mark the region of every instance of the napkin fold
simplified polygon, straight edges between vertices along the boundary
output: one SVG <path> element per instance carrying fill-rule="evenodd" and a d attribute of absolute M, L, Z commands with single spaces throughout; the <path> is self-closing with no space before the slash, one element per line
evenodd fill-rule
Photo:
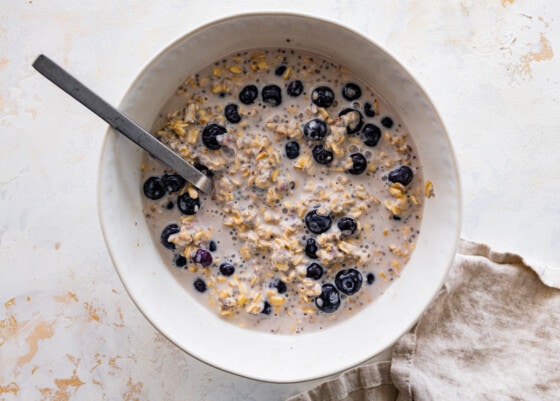
<path fill-rule="evenodd" d="M 560 400 L 560 275 L 558 271 L 545 265 L 530 262 L 513 253 L 496 252 L 486 245 L 462 239 L 451 270 L 439 294 L 413 328 L 396 342 L 390 361 L 360 366 L 322 383 L 307 392 L 292 397 L 287 401 L 362 401 L 366 400 L 385 401 L 484 400 Z"/>

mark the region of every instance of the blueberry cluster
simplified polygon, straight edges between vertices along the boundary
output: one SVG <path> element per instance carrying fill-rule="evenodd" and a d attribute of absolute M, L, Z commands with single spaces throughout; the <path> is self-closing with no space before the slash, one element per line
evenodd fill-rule
<path fill-rule="evenodd" d="M 154 176 L 150 177 L 145 181 L 143 185 L 143 189 L 144 195 L 148 198 L 152 200 L 156 200 L 160 199 L 166 194 L 172 194 L 178 192 L 183 188 L 185 184 L 185 180 L 181 176 L 174 174 L 169 175 L 165 174 L 160 177 Z"/>
<path fill-rule="evenodd" d="M 187 182 L 180 176 L 176 174 L 165 174 L 161 176 L 151 176 L 144 181 L 143 188 L 143 193 L 148 199 L 155 200 L 161 199 L 166 195 L 173 195 L 179 193 L 176 199 L 177 208 L 185 215 L 191 215 L 195 214 L 199 211 L 201 204 L 200 197 L 192 198 L 188 191 L 181 193 Z M 213 241 L 209 241 L 206 249 L 198 249 L 192 259 L 192 263 L 200 267 L 208 267 L 212 265 L 213 259 L 211 252 L 217 251 L 217 244 Z M 169 241 L 169 237 L 180 232 L 179 225 L 172 223 L 164 227 L 160 235 L 160 241 L 164 248 L 172 251 L 176 251 L 176 245 Z M 186 268 L 188 263 L 187 259 L 181 254 L 175 253 L 173 261 L 178 268 Z M 220 272 L 225 276 L 232 275 L 235 269 L 230 263 L 223 263 L 220 267 Z M 198 292 L 206 292 L 206 284 L 202 278 L 197 278 L 194 282 L 194 287 Z M 194 166 L 200 171 L 208 176 L 213 177 L 213 172 L 203 165 L 195 162 Z M 174 206 L 173 201 L 170 200 L 164 207 L 171 210 Z"/>
<path fill-rule="evenodd" d="M 381 138 L 382 131 L 380 127 L 372 122 L 365 120 L 376 116 L 375 108 L 371 102 L 364 102 L 363 113 L 358 109 L 359 103 L 353 103 L 353 107 L 345 107 L 338 113 L 339 117 L 347 118 L 348 123 L 346 130 L 346 135 L 360 135 L 363 144 L 369 147 L 375 147 Z M 328 134 L 328 126 L 322 118 L 314 118 L 303 125 L 303 136 L 312 143 L 312 157 L 319 165 L 329 166 L 334 160 L 334 153 L 319 143 L 313 143 L 322 141 Z M 334 91 L 327 86 L 319 86 L 311 91 L 311 101 L 318 107 L 328 108 L 336 104 L 336 96 Z M 347 171 L 349 174 L 358 175 L 362 174 L 366 171 L 368 163 L 364 154 L 356 152 L 349 155 L 352 165 Z M 362 95 L 361 87 L 357 83 L 348 82 L 342 87 L 341 96 L 348 101 L 358 100 Z M 297 142 L 291 141 L 286 146 L 286 154 L 291 160 L 299 157 L 299 145 L 293 145 Z M 390 117 L 383 117 L 380 121 L 381 125 L 388 129 L 392 128 L 393 122 Z M 290 83 L 295 86 L 297 81 Z"/>
<path fill-rule="evenodd" d="M 335 277 L 334 283 L 323 283 L 321 294 L 315 299 L 315 303 L 318 309 L 326 313 L 331 313 L 335 311 L 340 307 L 341 301 L 341 293 L 348 296 L 356 293 L 360 290 L 362 283 L 362 274 L 356 269 L 345 269 L 338 272 Z M 332 226 L 332 216 L 328 214 L 321 214 L 317 209 L 313 209 L 306 214 L 304 220 L 308 230 L 315 234 L 321 234 L 327 232 Z M 340 218 L 337 223 L 341 236 L 349 236 L 355 234 L 358 228 L 358 222 L 353 218 L 345 216 Z M 313 261 L 307 268 L 306 277 L 318 280 L 323 276 L 323 267 Z M 308 238 L 305 247 L 305 252 L 308 257 L 312 259 L 317 259 L 317 252 L 319 249 L 316 240 L 312 238 Z M 372 274 L 370 273 L 367 277 L 368 284 L 373 283 Z"/>
<path fill-rule="evenodd" d="M 223 135 L 227 133 L 227 129 L 222 125 L 211 123 L 204 127 L 202 134 L 202 141 L 206 148 L 213 150 L 217 150 L 221 148 L 221 139 Z M 278 85 L 270 84 L 265 86 L 261 89 L 260 94 L 263 104 L 273 107 L 279 106 L 282 102 L 282 90 Z M 250 105 L 255 103 L 259 97 L 259 89 L 255 84 L 250 84 L 243 87 L 239 93 L 238 98 L 239 102 L 245 105 Z M 235 103 L 228 103 L 224 109 L 224 116 L 227 121 L 232 124 L 237 124 L 243 119 L 239 113 L 239 106 Z M 287 83 L 286 90 L 289 97 L 299 97 L 304 91 L 303 81 L 295 80 Z M 286 69 L 286 66 L 282 65 L 275 70 L 275 74 L 281 76 Z M 297 153 L 293 158 L 299 156 L 299 148 L 298 146 Z M 293 151 L 289 154 L 294 155 Z"/>
<path fill-rule="evenodd" d="M 213 267 L 214 259 L 211 253 L 217 251 L 217 244 L 213 241 L 209 241 L 206 249 L 200 248 L 195 252 L 192 258 L 192 263 L 199 268 L 209 268 Z M 230 261 L 226 261 L 221 263 L 218 267 L 219 272 L 222 276 L 227 277 L 232 276 L 236 270 L 235 266 Z M 203 278 L 197 277 L 194 282 L 194 288 L 200 292 L 205 292 L 207 287 L 206 283 Z M 278 292 L 281 293 L 286 291 L 286 285 L 283 282 L 271 283 L 270 288 L 277 288 Z M 282 285 L 284 286 L 282 292 Z M 186 264 L 186 258 L 185 260 L 185 266 Z"/>
<path fill-rule="evenodd" d="M 315 303 L 318 309 L 326 313 L 333 313 L 341 306 L 341 293 L 347 296 L 353 295 L 359 291 L 362 285 L 362 274 L 356 269 L 350 268 L 348 269 L 344 269 L 338 272 L 335 277 L 334 284 L 330 283 L 326 283 L 322 285 L 322 293 L 315 299 Z"/>

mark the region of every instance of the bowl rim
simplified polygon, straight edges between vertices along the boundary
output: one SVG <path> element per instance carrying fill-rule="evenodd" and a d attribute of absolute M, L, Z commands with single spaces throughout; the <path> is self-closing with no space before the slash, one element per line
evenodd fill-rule
<path fill-rule="evenodd" d="M 251 12 L 237 12 L 218 18 L 209 20 L 176 36 L 158 49 L 139 69 L 118 102 L 118 108 L 122 108 L 124 102 L 144 76 L 162 55 L 187 38 L 213 26 L 237 19 L 249 17 L 297 17 L 311 20 L 345 30 L 375 46 L 403 71 L 415 84 L 434 114 L 435 118 L 445 134 L 443 139 L 450 151 L 450 159 L 455 176 L 456 198 L 456 209 L 453 214 L 456 222 L 452 240 L 454 245 L 447 262 L 447 268 L 437 284 L 437 288 L 441 289 L 452 266 L 459 244 L 461 232 L 463 209 L 462 186 L 456 154 L 446 125 L 427 90 L 412 72 L 386 47 L 380 44 L 368 35 L 339 21 L 324 16 L 306 12 L 279 10 L 253 11 Z M 129 297 L 140 312 L 155 329 L 181 350 L 196 359 L 208 365 L 224 372 L 242 377 L 270 383 L 297 383 L 325 378 L 362 364 L 376 355 L 370 355 L 345 365 L 300 377 L 287 379 L 277 378 L 273 379 L 264 375 L 250 374 L 220 366 L 204 357 L 187 350 L 156 321 L 147 314 L 133 295 L 128 282 L 119 266 L 113 245 L 108 239 L 108 230 L 102 206 L 102 197 L 104 158 L 111 136 L 116 134 L 113 128 L 108 127 L 102 145 L 98 165 L 97 178 L 97 200 L 98 216 L 105 244 L 115 270 Z M 381 345 L 381 352 L 391 347 L 407 332 L 416 324 L 422 314 L 421 312 L 416 318 L 403 328 L 395 338 Z M 424 312 L 440 292 L 436 290 L 430 297 L 426 297 L 422 309 Z"/>

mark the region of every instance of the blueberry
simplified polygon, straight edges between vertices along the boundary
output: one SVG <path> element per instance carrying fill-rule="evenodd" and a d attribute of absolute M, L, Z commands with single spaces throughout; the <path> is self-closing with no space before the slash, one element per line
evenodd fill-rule
<path fill-rule="evenodd" d="M 316 209 L 314 209 L 307 213 L 304 220 L 307 227 L 312 233 L 319 234 L 323 233 L 330 229 L 332 224 L 332 220 L 330 215 L 322 215 L 318 213 Z"/>
<path fill-rule="evenodd" d="M 362 114 L 357 110 L 349 108 L 345 108 L 339 114 L 339 118 L 347 114 L 350 114 L 350 121 L 346 128 L 347 134 L 354 134 L 358 132 L 362 129 L 364 123 Z"/>
<path fill-rule="evenodd" d="M 270 288 L 276 289 L 279 294 L 282 294 L 286 292 L 287 291 L 287 287 L 285 283 L 281 280 L 277 278 L 275 278 L 270 282 L 269 287 Z"/>
<path fill-rule="evenodd" d="M 379 141 L 381 137 L 381 129 L 377 126 L 369 123 L 364 126 L 362 132 L 364 136 L 364 140 L 363 141 L 365 145 L 370 146 L 376 146 Z"/>
<path fill-rule="evenodd" d="M 285 148 L 286 154 L 289 159 L 294 159 L 298 157 L 300 153 L 300 148 L 299 144 L 295 141 L 291 141 L 287 143 L 286 142 Z"/>
<path fill-rule="evenodd" d="M 326 313 L 331 313 L 336 311 L 340 306 L 341 302 L 339 293 L 337 289 L 332 284 L 328 283 L 323 285 L 321 294 L 315 299 L 315 303 L 318 309 Z"/>
<path fill-rule="evenodd" d="M 214 172 L 212 172 L 209 168 L 202 164 L 198 162 L 195 162 L 194 165 L 195 168 L 204 174 L 208 177 L 211 178 L 214 176 Z"/>
<path fill-rule="evenodd" d="M 359 175 L 363 173 L 366 169 L 367 167 L 367 161 L 364 155 L 360 153 L 354 153 L 350 155 L 350 157 L 352 161 L 352 167 L 346 171 L 349 173 L 355 175 Z"/>
<path fill-rule="evenodd" d="M 368 273 L 366 276 L 366 281 L 368 285 L 371 285 L 375 281 L 375 277 L 373 273 Z"/>
<path fill-rule="evenodd" d="M 224 112 L 225 117 L 227 121 L 233 124 L 237 124 L 241 121 L 241 117 L 239 114 L 238 109 L 238 105 L 236 104 L 230 103 L 225 107 Z"/>
<path fill-rule="evenodd" d="M 174 262 L 177 268 L 182 268 L 186 267 L 187 263 L 187 259 L 184 256 L 180 255 L 175 255 Z"/>
<path fill-rule="evenodd" d="M 341 217 L 338 222 L 337 225 L 341 232 L 344 236 L 348 236 L 353 234 L 356 232 L 357 228 L 357 221 L 354 219 L 350 217 Z"/>
<path fill-rule="evenodd" d="M 194 282 L 193 284 L 195 289 L 199 292 L 203 293 L 207 290 L 207 286 L 205 282 L 201 278 L 197 278 Z"/>
<path fill-rule="evenodd" d="M 318 249 L 318 247 L 315 239 L 311 238 L 308 238 L 306 242 L 305 251 L 306 254 L 309 258 L 314 259 L 318 259 L 317 253 Z"/>
<path fill-rule="evenodd" d="M 304 88 L 303 82 L 300 80 L 295 80 L 290 82 L 289 81 L 287 88 L 287 94 L 292 97 L 296 97 L 300 96 L 303 92 Z"/>
<path fill-rule="evenodd" d="M 185 194 L 180 195 L 177 199 L 177 206 L 182 213 L 188 215 L 193 215 L 197 213 L 200 208 L 200 198 L 194 199 L 191 198 L 188 192 L 183 193 Z"/>
<path fill-rule="evenodd" d="M 374 108 L 372 104 L 368 102 L 366 102 L 364 106 L 364 114 L 368 117 L 375 117 L 376 114 Z"/>
<path fill-rule="evenodd" d="M 353 83 L 349 83 L 345 84 L 342 90 L 342 95 L 345 99 L 350 101 L 358 99 L 361 95 L 362 94 L 361 89 L 357 84 Z"/>
<path fill-rule="evenodd" d="M 168 241 L 168 239 L 170 235 L 178 233 L 180 229 L 177 224 L 169 224 L 163 229 L 161 234 L 160 236 L 160 240 L 163 246 L 168 249 L 173 250 L 175 249 L 175 244 Z"/>
<path fill-rule="evenodd" d="M 334 92 L 328 87 L 324 86 L 320 86 L 313 90 L 311 98 L 313 103 L 320 107 L 326 108 L 331 106 L 334 101 Z"/>
<path fill-rule="evenodd" d="M 220 125 L 212 123 L 207 125 L 203 130 L 202 135 L 202 141 L 205 146 L 209 149 L 213 150 L 217 150 L 221 148 L 221 144 L 219 143 L 218 138 L 219 137 L 227 132 L 226 128 Z"/>
<path fill-rule="evenodd" d="M 395 183 L 399 183 L 405 186 L 411 182 L 413 178 L 413 173 L 409 166 L 402 166 L 397 169 L 392 171 L 388 175 L 388 181 Z"/>
<path fill-rule="evenodd" d="M 275 75 L 278 76 L 282 76 L 286 70 L 288 68 L 284 65 L 279 65 L 275 70 Z"/>
<path fill-rule="evenodd" d="M 384 117 L 381 119 L 381 123 L 385 128 L 389 128 L 390 129 L 393 125 L 394 124 L 392 119 L 389 117 Z"/>
<path fill-rule="evenodd" d="M 316 263 L 311 263 L 307 268 L 306 273 L 306 277 L 309 278 L 316 280 L 320 279 L 323 275 L 323 269 L 320 265 Z"/>
<path fill-rule="evenodd" d="M 262 90 L 262 96 L 263 102 L 269 105 L 274 107 L 280 105 L 282 101 L 281 87 L 273 84 L 265 86 Z"/>
<path fill-rule="evenodd" d="M 263 307 L 263 308 L 260 313 L 267 315 L 269 315 L 271 313 L 272 309 L 271 304 L 269 302 L 265 301 Z"/>
<path fill-rule="evenodd" d="M 228 262 L 224 262 L 219 266 L 219 270 L 222 275 L 225 276 L 230 276 L 235 272 L 235 268 L 232 264 Z"/>
<path fill-rule="evenodd" d="M 193 258 L 193 262 L 197 265 L 199 266 L 206 267 L 210 266 L 212 264 L 213 260 L 212 256 L 208 250 L 202 249 L 198 249 L 195 254 Z"/>
<path fill-rule="evenodd" d="M 175 174 L 168 175 L 166 173 L 161 179 L 161 183 L 166 191 L 169 193 L 174 193 L 180 191 L 184 186 L 186 182 L 184 178 L 179 175 Z"/>
<path fill-rule="evenodd" d="M 168 202 L 165 206 L 165 208 L 169 210 L 173 209 L 174 205 L 173 201 L 168 201 Z"/>
<path fill-rule="evenodd" d="M 323 145 L 317 145 L 313 147 L 312 152 L 313 157 L 317 163 L 321 164 L 322 165 L 326 165 L 330 164 L 333 160 L 334 156 L 333 152 L 329 151 L 330 150 L 325 149 Z"/>
<path fill-rule="evenodd" d="M 304 124 L 303 129 L 303 133 L 306 138 L 313 140 L 322 140 L 327 134 L 327 126 L 324 120 L 318 118 L 314 118 L 316 119 L 311 120 Z"/>
<path fill-rule="evenodd" d="M 246 85 L 241 91 L 239 95 L 239 99 L 243 104 L 248 105 L 254 103 L 258 96 L 258 88 L 254 85 Z"/>
<path fill-rule="evenodd" d="M 216 245 L 215 241 L 210 241 L 208 245 L 208 250 L 211 252 L 215 252 L 217 249 L 217 243 Z"/>
<path fill-rule="evenodd" d="M 162 184 L 158 177 L 150 177 L 143 183 L 143 191 L 145 196 L 150 199 L 155 200 L 162 198 L 165 194 L 165 189 Z"/>
<path fill-rule="evenodd" d="M 339 291 L 347 295 L 352 295 L 359 291 L 361 287 L 362 283 L 362 275 L 358 270 L 350 268 L 351 269 L 345 269 L 338 272 L 335 277 L 335 284 Z"/>

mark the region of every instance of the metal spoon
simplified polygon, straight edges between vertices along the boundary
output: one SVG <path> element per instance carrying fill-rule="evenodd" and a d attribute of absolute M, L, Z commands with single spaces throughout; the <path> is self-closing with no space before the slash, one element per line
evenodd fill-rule
<path fill-rule="evenodd" d="M 205 193 L 210 193 L 212 189 L 212 180 L 171 150 L 127 116 L 106 102 L 46 56 L 41 55 L 33 62 L 33 67 L 44 76 L 109 124 L 109 125 L 178 173 L 187 181 Z"/>

